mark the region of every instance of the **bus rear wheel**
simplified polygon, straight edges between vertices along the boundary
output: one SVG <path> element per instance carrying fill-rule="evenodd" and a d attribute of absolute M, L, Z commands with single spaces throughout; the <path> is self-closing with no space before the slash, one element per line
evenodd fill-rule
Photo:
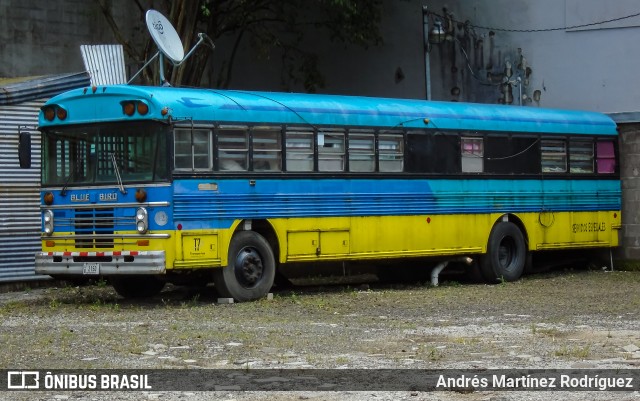
<path fill-rule="evenodd" d="M 264 237 L 254 231 L 242 231 L 234 235 L 229 246 L 228 266 L 214 270 L 214 283 L 220 297 L 232 298 L 240 302 L 254 300 L 265 297 L 273 285 L 275 276 L 275 260 L 273 252 L 269 244 Z"/>
<path fill-rule="evenodd" d="M 527 259 L 527 253 L 526 245 L 523 234 L 517 226 L 510 222 L 500 222 L 492 229 L 489 239 L 486 254 L 482 256 L 480 266 L 482 275 L 487 282 L 495 283 L 501 281 L 514 281 L 519 279 L 523 273 Z"/>
<path fill-rule="evenodd" d="M 155 277 L 151 276 L 123 276 L 121 277 L 111 277 L 110 282 L 119 295 L 125 298 L 146 298 L 154 296 L 161 292 L 165 285 L 164 281 L 159 280 Z"/>

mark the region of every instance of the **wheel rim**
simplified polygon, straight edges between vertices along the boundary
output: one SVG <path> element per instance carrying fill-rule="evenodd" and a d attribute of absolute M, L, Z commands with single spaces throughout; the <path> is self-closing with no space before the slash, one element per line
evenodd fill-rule
<path fill-rule="evenodd" d="M 255 287 L 262 277 L 264 269 L 262 258 L 258 251 L 254 248 L 250 247 L 245 247 L 238 252 L 235 262 L 234 269 L 237 280 L 243 287 L 248 288 Z"/>
<path fill-rule="evenodd" d="M 504 237 L 500 243 L 498 250 L 498 263 L 503 269 L 508 270 L 512 267 L 514 260 L 516 257 L 516 250 L 517 252 L 516 244 L 513 238 L 509 237 Z"/>

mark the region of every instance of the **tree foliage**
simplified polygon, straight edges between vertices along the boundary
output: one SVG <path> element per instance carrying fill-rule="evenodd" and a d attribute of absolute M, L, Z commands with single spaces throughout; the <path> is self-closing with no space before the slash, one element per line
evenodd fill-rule
<path fill-rule="evenodd" d="M 196 40 L 198 32 L 203 32 L 215 42 L 219 38 L 232 38 L 232 47 L 214 75 L 216 79 L 210 84 L 219 88 L 228 88 L 232 81 L 234 61 L 240 49 L 249 47 L 259 57 L 266 60 L 280 59 L 283 67 L 282 76 L 283 85 L 302 84 L 307 91 L 312 92 L 323 85 L 323 77 L 318 68 L 318 56 L 314 51 L 315 46 L 310 46 L 310 35 L 316 40 L 320 38 L 346 44 L 354 44 L 365 47 L 379 44 L 381 40 L 379 26 L 382 0 L 196 0 L 152 1 L 136 0 L 130 4 L 140 13 L 140 23 L 144 25 L 144 14 L 149 7 L 159 10 L 171 21 L 182 40 L 187 51 Z M 188 61 L 176 68 L 167 65 L 167 77 L 172 85 L 201 86 L 207 69 L 211 66 L 210 58 L 217 56 L 209 47 L 201 46 Z M 145 47 L 138 48 L 125 38 L 113 17 L 108 0 L 96 0 L 113 31 L 117 41 L 122 44 L 128 57 L 141 65 L 157 51 L 151 41 L 147 39 Z M 143 74 L 143 80 L 147 83 L 158 82 L 148 68 Z"/>

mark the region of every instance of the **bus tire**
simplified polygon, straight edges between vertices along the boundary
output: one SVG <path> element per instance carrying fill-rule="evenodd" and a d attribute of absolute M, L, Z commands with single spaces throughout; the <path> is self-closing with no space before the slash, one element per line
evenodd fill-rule
<path fill-rule="evenodd" d="M 255 300 L 265 297 L 273 285 L 275 276 L 275 260 L 273 252 L 269 244 L 264 237 L 254 231 L 241 231 L 234 235 L 229 246 L 228 265 L 214 270 L 214 283 L 221 298 L 232 298 L 240 302 Z"/>
<path fill-rule="evenodd" d="M 146 298 L 155 296 L 162 291 L 166 283 L 153 276 L 124 276 L 120 277 L 111 277 L 110 282 L 117 293 L 121 296 L 128 299 L 137 298 Z"/>
<path fill-rule="evenodd" d="M 492 283 L 503 281 L 515 281 L 519 279 L 523 273 L 527 259 L 527 249 L 523 234 L 517 226 L 510 222 L 499 222 L 492 230 L 488 240 L 487 253 L 482 256 L 480 266 L 481 272 L 486 281 Z"/>

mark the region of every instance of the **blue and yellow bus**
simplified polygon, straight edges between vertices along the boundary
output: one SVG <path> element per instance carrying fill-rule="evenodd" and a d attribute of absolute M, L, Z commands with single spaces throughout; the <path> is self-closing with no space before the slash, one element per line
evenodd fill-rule
<path fill-rule="evenodd" d="M 314 262 L 378 261 L 399 258 L 430 258 L 434 260 L 473 259 L 483 278 L 489 282 L 518 280 L 532 251 L 617 247 L 621 220 L 621 196 L 616 125 L 609 117 L 598 113 L 522 107 L 342 96 L 118 85 L 78 89 L 55 97 L 43 105 L 38 126 L 42 136 L 42 251 L 36 255 L 36 272 L 62 278 L 107 276 L 119 294 L 126 297 L 148 296 L 159 292 L 165 283 L 214 283 L 219 295 L 245 301 L 266 296 L 281 265 L 311 266 Z"/>

